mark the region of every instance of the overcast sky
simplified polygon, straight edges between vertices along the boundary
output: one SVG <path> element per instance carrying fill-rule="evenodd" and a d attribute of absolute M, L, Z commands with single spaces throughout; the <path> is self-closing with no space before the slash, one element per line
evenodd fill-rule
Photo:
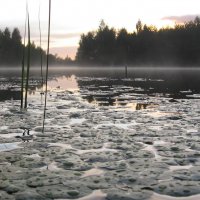
<path fill-rule="evenodd" d="M 134 31 L 136 22 L 141 19 L 143 23 L 160 27 L 168 25 L 172 25 L 176 21 L 180 23 L 186 21 L 193 19 L 195 16 L 200 15 L 200 0 L 52 0 L 52 12 L 51 35 L 51 53 L 64 57 L 67 55 L 74 57 L 81 34 L 98 28 L 101 18 L 111 27 L 115 27 L 117 29 L 125 27 L 130 32 Z M 23 35 L 26 10 L 26 0 L 0 0 L 0 28 L 10 27 L 11 31 L 13 27 L 18 27 Z M 40 15 L 42 28 L 43 42 L 43 48 L 46 49 L 46 40 L 48 12 L 48 0 L 27 0 L 29 7 L 31 27 L 31 36 L 37 45 L 38 43 L 39 30 L 38 27 L 38 20 L 39 6 L 40 8 Z"/>

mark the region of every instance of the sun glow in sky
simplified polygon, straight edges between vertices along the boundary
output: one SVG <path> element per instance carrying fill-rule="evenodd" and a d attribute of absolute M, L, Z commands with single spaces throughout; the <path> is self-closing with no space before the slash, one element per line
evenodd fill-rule
<path fill-rule="evenodd" d="M 97 29 L 102 18 L 110 26 L 118 29 L 125 28 L 130 32 L 135 31 L 135 25 L 140 18 L 143 23 L 150 25 L 154 25 L 160 28 L 164 26 L 173 26 L 175 22 L 184 22 L 195 18 L 195 16 L 200 15 L 200 0 L 52 0 L 52 5 L 51 38 L 50 49 L 51 53 L 56 54 L 62 57 L 70 56 L 70 57 L 74 58 L 77 49 L 81 34 L 93 30 Z M 22 35 L 24 31 L 24 24 L 26 12 L 26 0 L 0 0 L 0 28 L 10 27 L 11 31 L 13 27 L 18 27 Z M 43 45 L 44 50 L 46 47 L 46 42 L 48 19 L 48 0 L 27 0 L 29 6 L 31 29 L 31 37 L 37 46 L 39 43 L 38 12 L 40 6 L 40 16 L 42 29 Z"/>

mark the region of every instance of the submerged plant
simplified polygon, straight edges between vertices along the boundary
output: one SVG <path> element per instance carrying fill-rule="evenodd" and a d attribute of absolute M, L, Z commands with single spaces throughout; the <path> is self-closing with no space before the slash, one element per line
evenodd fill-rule
<path fill-rule="evenodd" d="M 43 119 L 43 126 L 42 131 L 44 134 L 44 127 L 46 115 L 46 111 L 47 99 L 47 91 L 48 75 L 49 59 L 49 49 L 50 37 L 50 33 L 51 17 L 51 0 L 49 0 L 49 10 L 48 25 L 48 37 L 47 50 L 47 54 L 46 67 L 46 71 L 45 86 L 45 102 L 44 106 Z"/>

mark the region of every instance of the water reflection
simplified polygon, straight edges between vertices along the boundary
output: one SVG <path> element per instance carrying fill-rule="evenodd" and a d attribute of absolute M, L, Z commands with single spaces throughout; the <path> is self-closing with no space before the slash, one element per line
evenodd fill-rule
<path fill-rule="evenodd" d="M 19 100 L 21 95 L 19 91 L 4 90 L 0 90 L 0 101 L 11 100 Z"/>
<path fill-rule="evenodd" d="M 73 92 L 79 92 L 82 98 L 93 104 L 100 106 L 105 106 L 122 107 L 135 110 L 154 108 L 157 106 L 155 103 L 151 102 L 151 98 L 171 98 L 169 102 L 173 103 L 178 99 L 196 99 L 200 98 L 200 90 L 199 86 L 200 82 L 200 70 L 192 69 L 154 69 L 150 68 L 130 69 L 129 72 L 129 78 L 124 78 L 122 75 L 123 68 L 118 68 L 113 70 L 113 68 L 87 68 L 75 67 L 73 68 L 65 68 L 61 69 L 55 68 L 50 69 L 48 85 L 48 90 L 63 91 L 67 90 Z M 9 99 L 20 100 L 20 85 L 21 83 L 20 74 L 14 73 L 3 71 L 0 77 L 0 101 L 11 100 Z M 33 70 L 30 83 L 29 95 L 35 95 L 35 93 L 44 90 L 44 86 L 42 86 L 39 74 L 40 70 Z"/>
<path fill-rule="evenodd" d="M 55 77 L 49 80 L 48 83 L 48 90 L 56 90 L 54 89 L 61 90 L 66 90 L 74 92 L 79 90 L 78 84 L 76 78 L 76 76 L 75 75 L 67 76 L 63 76 L 65 75 L 59 77 Z M 43 87 L 45 87 L 44 85 Z"/>

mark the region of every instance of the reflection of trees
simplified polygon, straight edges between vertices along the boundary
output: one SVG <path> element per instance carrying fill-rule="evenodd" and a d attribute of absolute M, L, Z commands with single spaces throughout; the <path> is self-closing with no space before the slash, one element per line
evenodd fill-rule
<path fill-rule="evenodd" d="M 136 110 L 139 110 L 146 109 L 149 104 L 143 103 L 137 103 L 136 108 Z"/>
<path fill-rule="evenodd" d="M 0 90 L 0 101 L 11 100 L 11 99 L 16 100 L 20 100 L 21 95 L 20 91 L 16 91 L 4 90 Z"/>
<path fill-rule="evenodd" d="M 182 25 L 177 25 L 173 28 L 163 28 L 157 31 L 156 27 L 152 26 L 143 25 L 141 21 L 139 20 L 136 25 L 137 32 L 129 33 L 124 29 L 117 31 L 113 28 L 110 28 L 102 21 L 98 30 L 87 34 L 83 34 L 79 43 L 79 46 L 76 58 L 79 63 L 100 64 L 108 65 L 109 64 L 124 64 L 126 57 L 129 63 L 134 64 L 153 64 L 162 65 L 167 64 L 190 65 L 200 65 L 200 18 L 196 17 L 194 21 L 187 22 Z"/>

